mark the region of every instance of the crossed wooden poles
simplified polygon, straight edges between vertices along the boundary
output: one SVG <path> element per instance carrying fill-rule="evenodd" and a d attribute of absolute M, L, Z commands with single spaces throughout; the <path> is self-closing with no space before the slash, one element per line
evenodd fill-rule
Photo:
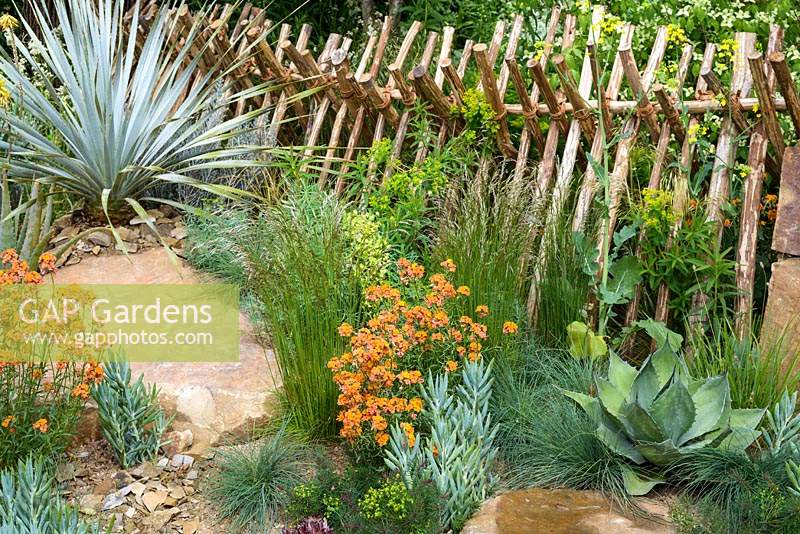
<path fill-rule="evenodd" d="M 351 50 L 352 40 L 332 33 L 318 55 L 307 49 L 312 28 L 304 24 L 294 38 L 289 24 L 274 27 L 264 11 L 245 3 L 237 20 L 232 20 L 233 8 L 227 4 L 210 11 L 199 47 L 200 69 L 221 68 L 228 73 L 229 90 L 245 94 L 258 84 L 272 83 L 275 90 L 258 98 L 240 98 L 234 112 L 257 106 L 272 106 L 270 134 L 284 144 L 304 147 L 305 156 L 319 161 L 319 183 L 324 186 L 335 175 L 335 190 L 341 194 L 357 152 L 386 137 L 393 140 L 392 157 L 401 155 L 415 106 L 424 106 L 440 124 L 436 142 L 441 146 L 463 128 L 451 108 L 460 105 L 467 87 L 463 77 L 472 60 L 478 72 L 479 85 L 497 121 L 497 145 L 503 156 L 516 161 L 514 172 L 520 177 L 530 173 L 545 222 L 528 303 L 530 319 L 536 321 L 539 286 L 551 228 L 567 216 L 575 232 L 590 228 L 591 207 L 602 184 L 589 160 L 600 161 L 613 134 L 623 132 L 612 149 L 609 174 L 605 181 L 610 204 L 596 237 L 601 262 L 617 225 L 621 203 L 628 185 L 632 148 L 641 141 L 655 145 L 655 158 L 648 186 L 672 189 L 677 212 L 685 211 L 688 180 L 695 161 L 695 140 L 688 134 L 707 111 L 724 117 L 715 150 L 715 163 L 707 188 L 708 218 L 721 226 L 721 209 L 728 200 L 738 139 L 749 137 L 748 173 L 744 184 L 736 268 L 738 330 L 743 336 L 750 328 L 761 189 L 766 174 L 779 180 L 785 143 L 777 113 L 786 112 L 800 137 L 800 101 L 782 50 L 783 30 L 773 26 L 764 55 L 756 51 L 754 33 L 737 33 L 730 87 L 725 88 L 714 68 L 715 44 L 707 44 L 694 86 L 694 99 L 679 98 L 692 68 L 693 46 L 685 45 L 677 67 L 677 87 L 669 89 L 655 81 L 668 46 L 667 28 L 659 29 L 643 71 L 639 67 L 631 46 L 635 27 L 622 26 L 612 70 L 605 79 L 597 59 L 597 37 L 590 33 L 577 80 L 564 57 L 574 46 L 578 32 L 576 16 L 562 14 L 558 5 L 552 9 L 540 56 L 520 63 L 516 56 L 524 21 L 522 16 L 497 23 L 489 44 L 465 41 L 456 66 L 452 57 L 456 30 L 429 31 L 422 41 L 422 23 L 411 23 L 394 57 L 385 57 L 395 21 L 387 16 L 379 33 L 371 36 L 360 53 Z M 659 288 L 654 318 L 667 320 L 670 296 L 667 287 Z M 192 15 L 183 5 L 172 12 L 177 21 L 175 39 L 181 39 L 180 29 L 191 27 Z M 637 320 L 642 293 L 638 287 L 626 311 L 626 324 Z M 524 127 L 518 136 L 512 133 L 508 116 L 522 116 Z M 592 11 L 592 28 L 600 27 L 605 8 L 596 5 Z M 504 102 L 510 82 L 520 103 Z M 619 100 L 624 81 L 634 99 Z M 370 179 L 385 179 L 393 171 L 388 167 L 381 178 L 371 166 Z M 411 58 L 416 40 L 424 42 L 419 57 Z M 574 171 L 583 171 L 583 177 L 572 192 Z M 680 161 L 670 162 L 670 146 L 674 143 Z M 414 161 L 423 161 L 427 149 L 419 147 Z M 560 30 L 561 50 L 553 50 Z M 559 84 L 552 84 L 548 72 L 555 74 Z M 144 8 L 144 20 L 156 8 Z M 695 295 L 699 307 L 705 296 Z M 678 234 L 680 218 L 671 234 Z"/>

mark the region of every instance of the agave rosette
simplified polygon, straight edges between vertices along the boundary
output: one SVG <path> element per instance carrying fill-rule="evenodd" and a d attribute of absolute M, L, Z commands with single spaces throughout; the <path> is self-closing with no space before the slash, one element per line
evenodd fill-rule
<path fill-rule="evenodd" d="M 765 410 L 755 409 L 732 409 L 729 383 L 725 374 L 703 379 L 691 379 L 684 360 L 666 345 L 649 356 L 638 371 L 615 354 L 610 354 L 608 377 L 595 377 L 596 397 L 573 391 L 564 391 L 565 395 L 575 400 L 597 425 L 596 435 L 609 449 L 639 465 L 650 463 L 656 466 L 666 466 L 692 450 L 708 447 L 744 451 L 762 434 L 757 429 Z M 630 493 L 646 493 L 657 481 L 653 480 L 641 486 L 631 470 L 625 474 Z"/>

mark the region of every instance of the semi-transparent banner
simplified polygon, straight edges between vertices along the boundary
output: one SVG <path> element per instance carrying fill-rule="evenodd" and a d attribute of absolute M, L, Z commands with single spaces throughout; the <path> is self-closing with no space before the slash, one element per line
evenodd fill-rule
<path fill-rule="evenodd" d="M 6 285 L 0 287 L 0 362 L 63 359 L 101 359 L 110 355 L 136 361 L 230 362 L 239 360 L 239 289 L 230 284 L 166 285 L 45 285 Z"/>

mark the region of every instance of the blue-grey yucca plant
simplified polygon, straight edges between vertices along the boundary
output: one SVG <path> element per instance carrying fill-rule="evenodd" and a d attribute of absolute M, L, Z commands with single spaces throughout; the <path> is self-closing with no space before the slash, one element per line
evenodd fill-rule
<path fill-rule="evenodd" d="M 95 525 L 90 525 L 81 520 L 77 511 L 66 504 L 55 491 L 52 477 L 42 461 L 30 457 L 24 461 L 20 460 L 16 468 L 0 471 L 0 534 L 82 534 L 99 533 L 99 528 Z"/>
<path fill-rule="evenodd" d="M 492 363 L 486 364 L 483 360 L 475 362 L 465 362 L 460 384 L 453 395 L 449 390 L 448 374 L 430 375 L 422 392 L 424 403 L 424 415 L 431 421 L 431 435 L 423 440 L 419 438 L 411 448 L 404 433 L 396 423 L 391 430 L 390 448 L 386 453 L 386 463 L 391 469 L 400 473 L 407 486 L 413 485 L 415 478 L 420 472 L 425 479 L 431 479 L 445 499 L 442 524 L 457 532 L 494 489 L 496 482 L 492 471 L 497 452 L 494 442 L 497 430 L 489 410 L 493 384 Z"/>
<path fill-rule="evenodd" d="M 170 39 L 178 31 L 176 17 L 168 17 L 171 1 L 164 4 L 146 26 L 140 22 L 139 2 L 135 3 L 128 21 L 123 0 L 55 0 L 50 9 L 44 0 L 32 1 L 33 21 L 22 21 L 25 36 L 15 38 L 15 49 L 35 71 L 41 63 L 51 72 L 41 88 L 18 69 L 8 50 L 0 50 L 0 73 L 15 103 L 5 120 L 7 130 L 0 142 L 0 149 L 10 151 L 9 178 L 57 185 L 59 189 L 83 199 L 88 209 L 98 215 L 118 213 L 131 208 L 141 215 L 143 211 L 139 203 L 155 185 L 166 182 L 190 184 L 215 193 L 233 195 L 235 190 L 218 184 L 206 184 L 190 178 L 193 173 L 216 168 L 242 168 L 255 162 L 238 156 L 255 151 L 253 147 L 221 145 L 263 110 L 258 110 L 225 120 L 211 128 L 198 118 L 212 108 L 226 109 L 241 94 L 228 90 L 223 98 L 216 98 L 215 86 L 227 73 L 218 64 L 206 72 L 199 72 L 200 53 L 214 38 L 199 40 L 206 18 L 203 10 L 196 14 L 183 39 Z M 222 59 L 226 51 L 214 55 Z M 145 38 L 137 44 L 137 35 Z"/>
<path fill-rule="evenodd" d="M 105 379 L 93 388 L 92 395 L 98 406 L 98 413 L 102 434 L 110 446 L 115 457 L 120 465 L 126 469 L 153 458 L 164 443 L 160 440 L 172 420 L 167 418 L 158 403 L 158 388 L 153 384 L 149 389 L 144 383 L 142 374 L 135 383 L 131 383 L 131 371 L 127 362 L 110 362 L 105 365 Z"/>

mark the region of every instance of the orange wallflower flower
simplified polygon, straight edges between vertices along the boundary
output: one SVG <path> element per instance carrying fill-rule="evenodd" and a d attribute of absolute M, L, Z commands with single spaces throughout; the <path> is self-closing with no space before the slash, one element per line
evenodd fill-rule
<path fill-rule="evenodd" d="M 477 306 L 475 311 L 478 316 L 479 317 L 483 318 L 489 315 L 489 310 L 488 306 L 484 305 L 481 305 Z"/>
<path fill-rule="evenodd" d="M 9 428 L 12 422 L 15 418 L 15 417 L 10 415 L 6 417 L 5 417 L 0 424 L 1 427 L 2 425 L 2 428 Z"/>
<path fill-rule="evenodd" d="M 452 360 L 448 360 L 445 365 L 445 367 L 446 371 L 451 372 L 455 372 L 458 368 L 458 364 L 456 361 Z"/>
<path fill-rule="evenodd" d="M 506 321 L 503 325 L 503 333 L 508 335 L 509 334 L 516 334 L 518 331 L 518 325 L 514 322 L 510 321 Z"/>
<path fill-rule="evenodd" d="M 447 271 L 452 273 L 456 271 L 456 266 L 454 262 L 452 261 L 453 260 L 448 258 L 440 263 L 440 266 L 446 270 Z"/>
<path fill-rule="evenodd" d="M 36 430 L 38 430 L 42 433 L 44 433 L 48 432 L 49 427 L 48 423 L 48 419 L 42 418 L 33 423 L 32 428 Z"/>
<path fill-rule="evenodd" d="M 457 290 L 458 294 L 465 297 L 469 297 L 471 293 L 469 287 L 465 286 L 459 286 Z"/>
<path fill-rule="evenodd" d="M 39 269 L 42 274 L 46 274 L 52 272 L 56 270 L 56 257 L 51 253 L 45 253 L 40 256 L 39 261 Z"/>
<path fill-rule="evenodd" d="M 89 397 L 90 390 L 88 385 L 84 383 L 75 386 L 72 391 L 71 395 L 76 398 L 81 398 L 85 400 Z"/>
<path fill-rule="evenodd" d="M 338 327 L 338 331 L 339 335 L 343 337 L 347 337 L 351 336 L 353 332 L 353 328 L 349 323 L 345 322 Z"/>

